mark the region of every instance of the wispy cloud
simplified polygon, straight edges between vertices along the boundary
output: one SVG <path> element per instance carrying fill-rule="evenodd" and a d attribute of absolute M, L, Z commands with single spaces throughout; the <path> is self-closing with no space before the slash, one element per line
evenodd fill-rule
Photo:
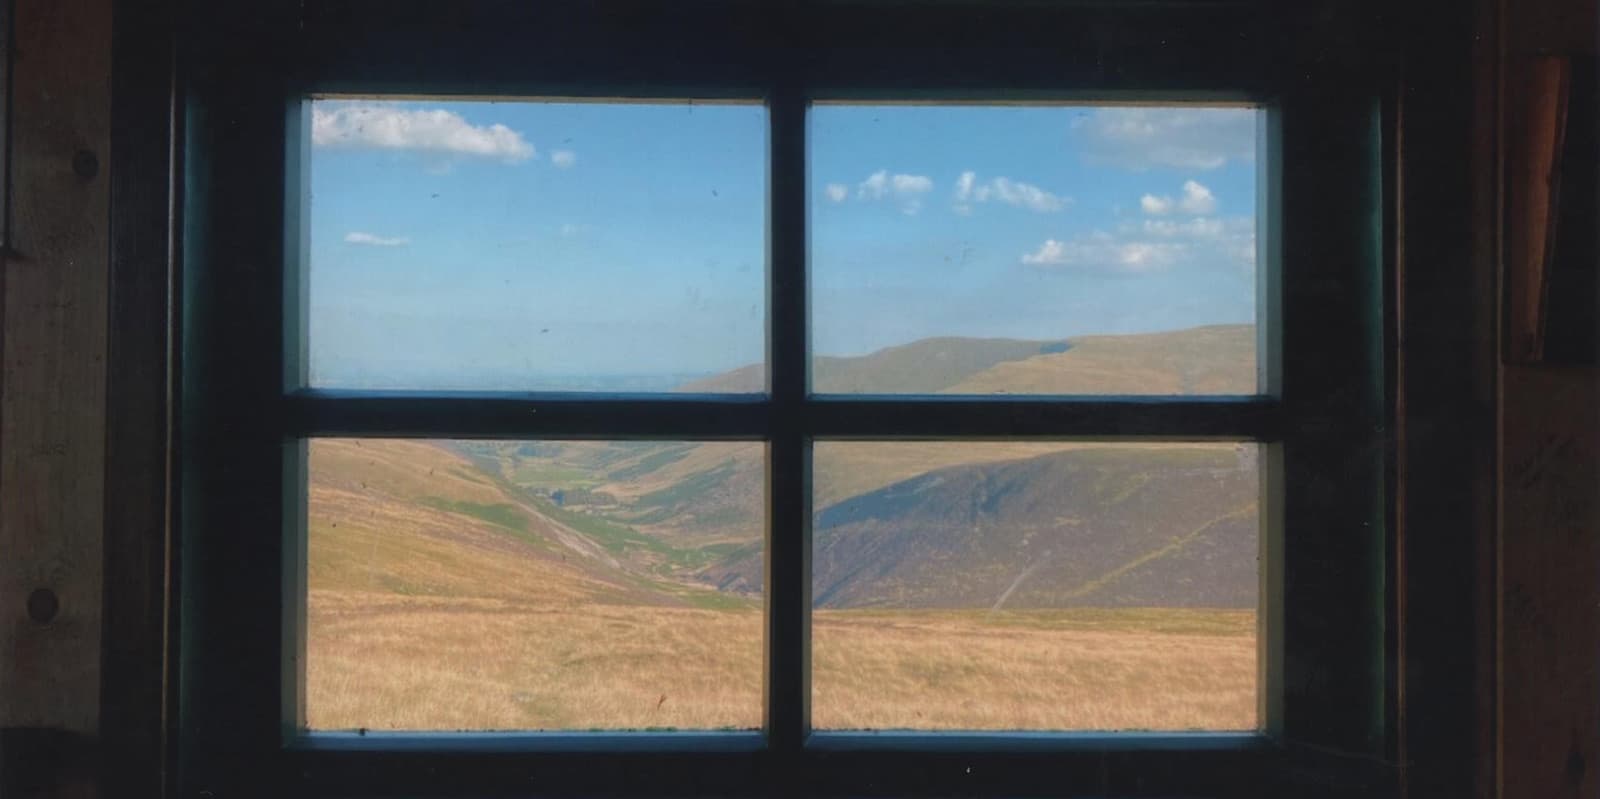
<path fill-rule="evenodd" d="M 410 239 L 406 237 L 386 237 L 359 231 L 353 231 L 346 234 L 344 238 L 345 243 L 368 246 L 387 247 L 395 247 L 404 246 L 410 243 Z"/>
<path fill-rule="evenodd" d="M 563 169 L 573 167 L 577 162 L 577 157 L 574 151 L 568 150 L 556 150 L 551 152 L 550 157 L 552 165 Z"/>
<path fill-rule="evenodd" d="M 954 208 L 959 213 L 970 213 L 972 203 L 984 203 L 993 201 L 1042 213 L 1062 210 L 1070 203 L 1069 199 L 1024 182 L 1013 181 L 1006 177 L 996 177 L 980 183 L 975 172 L 965 170 L 957 179 L 954 196 Z"/>
<path fill-rule="evenodd" d="M 1209 188 L 1193 180 L 1188 180 L 1183 185 L 1179 207 L 1186 213 L 1197 215 L 1209 214 L 1215 212 L 1217 205 L 1216 199 Z"/>
<path fill-rule="evenodd" d="M 314 147 L 406 151 L 495 159 L 509 163 L 524 161 L 536 156 L 536 149 L 520 133 L 502 124 L 474 125 L 455 112 L 439 109 L 419 109 L 402 107 L 396 104 L 360 103 L 330 107 L 313 107 L 312 140 Z"/>
<path fill-rule="evenodd" d="M 1079 268 L 1131 273 L 1149 272 L 1166 268 L 1177 262 L 1183 253 L 1185 247 L 1178 243 L 1122 240 L 1108 232 L 1099 231 L 1069 240 L 1048 239 L 1034 251 L 1023 255 L 1020 261 L 1027 265 L 1052 268 Z"/>
<path fill-rule="evenodd" d="M 1188 180 L 1182 185 L 1180 197 L 1175 201 L 1171 196 L 1146 194 L 1141 197 L 1141 209 L 1147 214 L 1155 216 L 1165 215 L 1175 208 L 1186 214 L 1199 216 L 1215 213 L 1218 206 L 1217 199 L 1208 187 L 1193 180 Z"/>
<path fill-rule="evenodd" d="M 1170 212 L 1173 206 L 1173 202 L 1171 196 L 1157 196 L 1150 194 L 1146 194 L 1141 197 L 1140 206 L 1144 213 L 1152 215 L 1164 215 Z"/>
<path fill-rule="evenodd" d="M 1074 134 L 1081 138 L 1083 155 L 1087 161 L 1137 169 L 1168 167 L 1199 170 L 1218 169 L 1232 161 L 1250 162 L 1255 156 L 1257 110 L 1245 108 L 1172 108 L 1109 107 L 1098 109 L 1074 123 Z"/>
<path fill-rule="evenodd" d="M 828 199 L 834 203 L 841 203 L 848 199 L 850 192 L 850 188 L 847 184 L 831 183 L 825 187 L 825 193 Z"/>
<path fill-rule="evenodd" d="M 1194 216 L 1189 218 L 1150 217 L 1123 222 L 1113 229 L 1096 230 L 1066 239 L 1048 239 L 1036 249 L 1020 256 L 1023 264 L 1043 269 L 1075 269 L 1134 274 L 1165 271 L 1172 268 L 1253 271 L 1256 261 L 1255 222 L 1249 217 Z M 1208 192 L 1186 192 L 1185 199 L 1194 198 L 1191 207 L 1216 207 Z M 1182 205 L 1183 201 L 1166 200 L 1166 206 Z M 1154 198 L 1159 206 L 1164 198 Z M 1149 210 L 1150 203 L 1141 203 Z"/>
<path fill-rule="evenodd" d="M 929 177 L 922 175 L 899 173 L 892 174 L 885 170 L 878 170 L 856 185 L 856 197 L 860 200 L 874 201 L 890 199 L 898 203 L 903 213 L 913 215 L 921 210 L 923 196 L 932 190 L 933 182 Z M 833 193 L 832 184 L 829 188 L 830 198 Z"/>

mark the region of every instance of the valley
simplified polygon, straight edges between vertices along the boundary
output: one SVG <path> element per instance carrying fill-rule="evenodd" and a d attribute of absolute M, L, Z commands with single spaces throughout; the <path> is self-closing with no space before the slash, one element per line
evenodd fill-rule
<path fill-rule="evenodd" d="M 749 729 L 761 725 L 765 446 L 759 442 L 581 441 L 446 441 L 318 438 L 308 445 L 307 725 L 321 729 Z M 984 442 L 824 442 L 813 449 L 814 725 L 820 728 L 1022 729 L 1248 729 L 1255 728 L 1258 472 L 1254 447 L 1231 443 Z M 819 390 L 975 393 L 1000 385 L 1054 393 L 1133 392 L 1132 384 L 1178 393 L 1254 391 L 1254 358 L 1246 328 L 1206 328 L 1176 333 L 1029 342 L 931 339 L 818 369 Z M 684 391 L 750 390 L 749 369 L 684 385 Z"/>

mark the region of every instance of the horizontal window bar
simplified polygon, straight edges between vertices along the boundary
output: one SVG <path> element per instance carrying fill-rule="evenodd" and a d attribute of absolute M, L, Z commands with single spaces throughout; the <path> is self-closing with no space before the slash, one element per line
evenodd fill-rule
<path fill-rule="evenodd" d="M 817 438 L 893 438 L 902 439 L 987 438 L 1147 438 L 1167 440 L 1237 439 L 1274 440 L 1280 431 L 1279 405 L 1274 399 L 1254 397 L 1194 397 L 1168 398 L 1097 396 L 1047 397 L 892 397 L 812 398 L 805 406 L 808 433 Z"/>
<path fill-rule="evenodd" d="M 298 436 L 452 437 L 570 439 L 604 437 L 656 439 L 759 439 L 768 429 L 766 399 L 759 395 L 722 395 L 532 394 L 477 392 L 421 392 L 302 390 L 286 397 L 287 434 Z"/>
<path fill-rule="evenodd" d="M 1259 94 L 1281 87 L 1283 72 L 1270 68 L 1290 55 L 1268 19 L 1247 2 L 1189 2 L 1157 11 L 1137 3 L 1102 3 L 1101 7 L 1001 8 L 989 3 L 922 8 L 913 16 L 891 3 L 878 6 L 813 6 L 788 14 L 765 3 L 692 4 L 667 15 L 584 14 L 565 7 L 493 5 L 478 13 L 435 3 L 384 0 L 342 0 L 314 5 L 301 23 L 300 77 L 311 91 L 419 91 L 476 94 L 536 94 L 567 86 L 581 94 L 741 93 L 788 80 L 814 86 L 973 90 L 1048 90 L 1068 86 L 1113 90 L 1205 90 L 1225 87 Z M 908 46 L 885 49 L 881 43 L 884 30 L 893 30 Z M 1240 43 L 1223 57 L 1215 57 L 1218 40 Z M 430 53 L 423 61 L 408 56 L 414 52 Z M 968 57 L 949 58 L 956 49 Z"/>
<path fill-rule="evenodd" d="M 806 749 L 819 752 L 937 752 L 941 753 L 1064 752 L 1238 751 L 1271 748 L 1276 745 L 1264 734 L 1244 732 L 1147 733 L 1137 732 L 1097 733 L 1088 732 L 1066 733 L 1042 732 L 1030 733 L 992 732 L 851 732 L 814 732 L 806 740 Z"/>
<path fill-rule="evenodd" d="M 761 732 L 735 732 L 604 732 L 590 733 L 530 732 L 468 733 L 376 732 L 308 732 L 290 740 L 286 748 L 292 751 L 307 752 L 451 753 L 470 752 L 500 753 L 509 752 L 590 753 L 749 753 L 766 749 L 766 738 Z"/>
<path fill-rule="evenodd" d="M 1040 746 L 973 747 L 972 735 L 950 735 L 948 746 L 933 742 L 912 750 L 848 747 L 868 737 L 905 742 L 920 736 L 884 733 L 837 735 L 825 751 L 813 743 L 795 759 L 779 758 L 772 751 L 600 751 L 591 749 L 527 751 L 511 747 L 533 736 L 417 736 L 405 746 L 383 745 L 388 736 L 366 735 L 370 749 L 345 748 L 326 741 L 285 751 L 284 788 L 298 795 L 460 795 L 467 780 L 476 794 L 613 795 L 628 793 L 659 796 L 772 793 L 780 790 L 812 795 L 960 795 L 993 797 L 1048 793 L 1055 796 L 1248 795 L 1375 795 L 1392 789 L 1395 771 L 1384 764 L 1286 748 L 1262 736 L 1105 734 L 1039 736 Z M 452 737 L 468 740 L 499 739 L 507 748 L 456 749 L 437 742 Z M 674 734 L 640 734 L 656 743 Z M 1047 749 L 1042 742 L 1053 737 L 1063 746 Z M 728 736 L 743 740 L 760 735 Z"/>
<path fill-rule="evenodd" d="M 286 397 L 287 434 L 293 436 L 352 436 L 526 438 L 758 439 L 772 436 L 776 406 L 764 395 L 699 395 L 527 394 L 451 392 L 372 392 L 304 390 Z M 805 435 L 817 438 L 909 439 L 1116 438 L 1178 440 L 1276 440 L 1284 425 L 1278 401 L 1262 397 L 1189 397 L 1167 398 L 1084 396 L 1062 397 L 809 397 L 793 410 Z"/>

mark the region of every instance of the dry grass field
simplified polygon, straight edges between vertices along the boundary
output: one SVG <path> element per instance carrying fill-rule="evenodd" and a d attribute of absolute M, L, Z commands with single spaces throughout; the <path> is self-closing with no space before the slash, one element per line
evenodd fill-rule
<path fill-rule="evenodd" d="M 578 603 L 529 604 L 499 599 L 414 597 L 346 591 L 312 591 L 308 632 L 307 723 L 313 729 L 705 729 L 758 727 L 761 719 L 761 612 Z M 1105 610 L 978 612 L 974 611 L 817 611 L 814 636 L 814 726 L 818 728 L 1025 729 L 1250 729 L 1256 727 L 1254 614 L 1233 611 Z"/>
<path fill-rule="evenodd" d="M 305 684 L 306 724 L 313 729 L 432 730 L 750 729 L 762 724 L 763 617 L 758 598 L 728 593 L 654 567 L 682 554 L 618 525 L 513 490 L 455 450 L 427 443 L 390 440 L 318 440 L 310 447 Z M 1252 729 L 1257 726 L 1255 616 L 1250 610 L 1156 609 L 957 610 L 818 609 L 813 624 L 813 725 L 819 729 L 1118 730 Z M 939 466 L 1013 460 L 1083 446 L 1073 442 L 964 446 L 941 443 L 895 445 L 829 442 L 817 448 L 818 483 L 832 494 L 849 495 Z M 663 491 L 718 463 L 759 460 L 760 445 L 732 444 L 721 451 L 701 447 L 663 469 L 679 480 L 648 483 Z"/>

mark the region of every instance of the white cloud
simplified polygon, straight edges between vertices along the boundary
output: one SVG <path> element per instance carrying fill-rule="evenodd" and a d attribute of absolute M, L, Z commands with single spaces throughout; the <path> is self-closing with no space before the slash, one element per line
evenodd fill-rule
<path fill-rule="evenodd" d="M 385 237 L 358 231 L 353 231 L 346 234 L 344 241 L 351 244 L 384 247 L 397 247 L 409 244 L 409 237 Z"/>
<path fill-rule="evenodd" d="M 889 176 L 886 170 L 879 170 L 858 184 L 857 191 L 858 198 L 867 199 L 880 199 L 888 193 L 889 187 Z"/>
<path fill-rule="evenodd" d="M 956 199 L 963 202 L 969 199 L 972 194 L 976 178 L 975 172 L 971 171 L 964 171 L 958 178 L 956 185 Z"/>
<path fill-rule="evenodd" d="M 886 170 L 879 170 L 859 183 L 856 190 L 857 198 L 864 200 L 878 200 L 892 198 L 900 204 L 902 212 L 911 215 L 918 213 L 922 204 L 922 196 L 932 190 L 932 180 L 926 176 L 910 174 L 891 174 Z"/>
<path fill-rule="evenodd" d="M 411 109 L 392 104 L 364 103 L 313 108 L 312 141 L 316 147 L 410 151 L 497 159 L 508 163 L 524 161 L 535 156 L 537 151 L 520 133 L 502 124 L 478 126 L 470 123 L 457 113 L 440 109 Z"/>
<path fill-rule="evenodd" d="M 1185 245 L 1170 242 L 1132 241 L 1122 240 L 1102 230 L 1067 241 L 1048 239 L 1034 252 L 1022 255 L 1022 264 L 1048 268 L 1077 268 L 1129 273 L 1142 273 L 1160 270 L 1175 264 L 1184 255 Z"/>
<path fill-rule="evenodd" d="M 893 190 L 897 195 L 906 194 L 919 194 L 929 192 L 932 187 L 932 180 L 926 176 L 918 175 L 897 174 L 892 177 Z"/>
<path fill-rule="evenodd" d="M 1180 209 L 1189 214 L 1200 215 L 1213 213 L 1217 207 L 1216 199 L 1210 190 L 1203 185 L 1193 180 L 1188 180 L 1183 185 L 1183 195 L 1179 202 Z"/>
<path fill-rule="evenodd" d="M 568 150 L 555 150 L 550 153 L 551 164 L 559 168 L 569 168 L 575 165 L 577 161 L 577 157 L 574 151 Z"/>
<path fill-rule="evenodd" d="M 1153 273 L 1172 269 L 1199 270 L 1215 274 L 1236 270 L 1246 273 L 1254 271 L 1256 260 L 1255 220 L 1245 216 L 1223 218 L 1198 216 L 1186 219 L 1152 218 L 1125 221 L 1112 229 L 1095 230 L 1066 239 L 1048 239 L 1036 249 L 1020 256 L 1023 264 L 1043 269 L 1092 271 L 1129 274 Z"/>
<path fill-rule="evenodd" d="M 1104 107 L 1074 122 L 1074 134 L 1081 138 L 1083 156 L 1089 161 L 1142 170 L 1157 167 L 1209 170 L 1220 168 L 1231 161 L 1248 162 L 1255 157 L 1257 110 L 1247 108 L 1147 107 Z"/>
<path fill-rule="evenodd" d="M 568 222 L 570 223 L 564 223 L 560 226 L 559 231 L 560 235 L 564 237 L 573 237 L 581 234 L 587 231 L 590 226 Z"/>
<path fill-rule="evenodd" d="M 829 183 L 825 188 L 826 195 L 831 202 L 837 203 L 841 203 L 848 199 L 850 191 L 849 185 L 835 183 Z"/>
<path fill-rule="evenodd" d="M 1146 214 L 1155 215 L 1164 215 L 1172 210 L 1173 202 L 1170 196 L 1158 196 L 1146 194 L 1141 197 L 1140 204 L 1141 208 Z"/>
<path fill-rule="evenodd" d="M 1217 209 L 1217 200 L 1209 188 L 1193 180 L 1187 180 L 1182 186 L 1181 196 L 1175 201 L 1171 196 L 1146 194 L 1141 197 L 1140 206 L 1144 213 L 1154 216 L 1166 215 L 1175 208 L 1186 214 L 1200 216 L 1214 213 Z"/>
<path fill-rule="evenodd" d="M 1197 217 L 1186 221 L 1146 219 L 1142 224 L 1143 233 L 1167 238 L 1180 237 L 1213 238 L 1220 236 L 1224 230 L 1223 221 L 1213 218 Z"/>
<path fill-rule="evenodd" d="M 1030 184 L 1003 177 L 997 177 L 981 183 L 977 182 L 976 172 L 965 171 L 957 178 L 954 209 L 957 213 L 966 214 L 971 212 L 970 202 L 983 203 L 994 201 L 1042 213 L 1060 211 L 1070 204 L 1070 200 Z"/>

